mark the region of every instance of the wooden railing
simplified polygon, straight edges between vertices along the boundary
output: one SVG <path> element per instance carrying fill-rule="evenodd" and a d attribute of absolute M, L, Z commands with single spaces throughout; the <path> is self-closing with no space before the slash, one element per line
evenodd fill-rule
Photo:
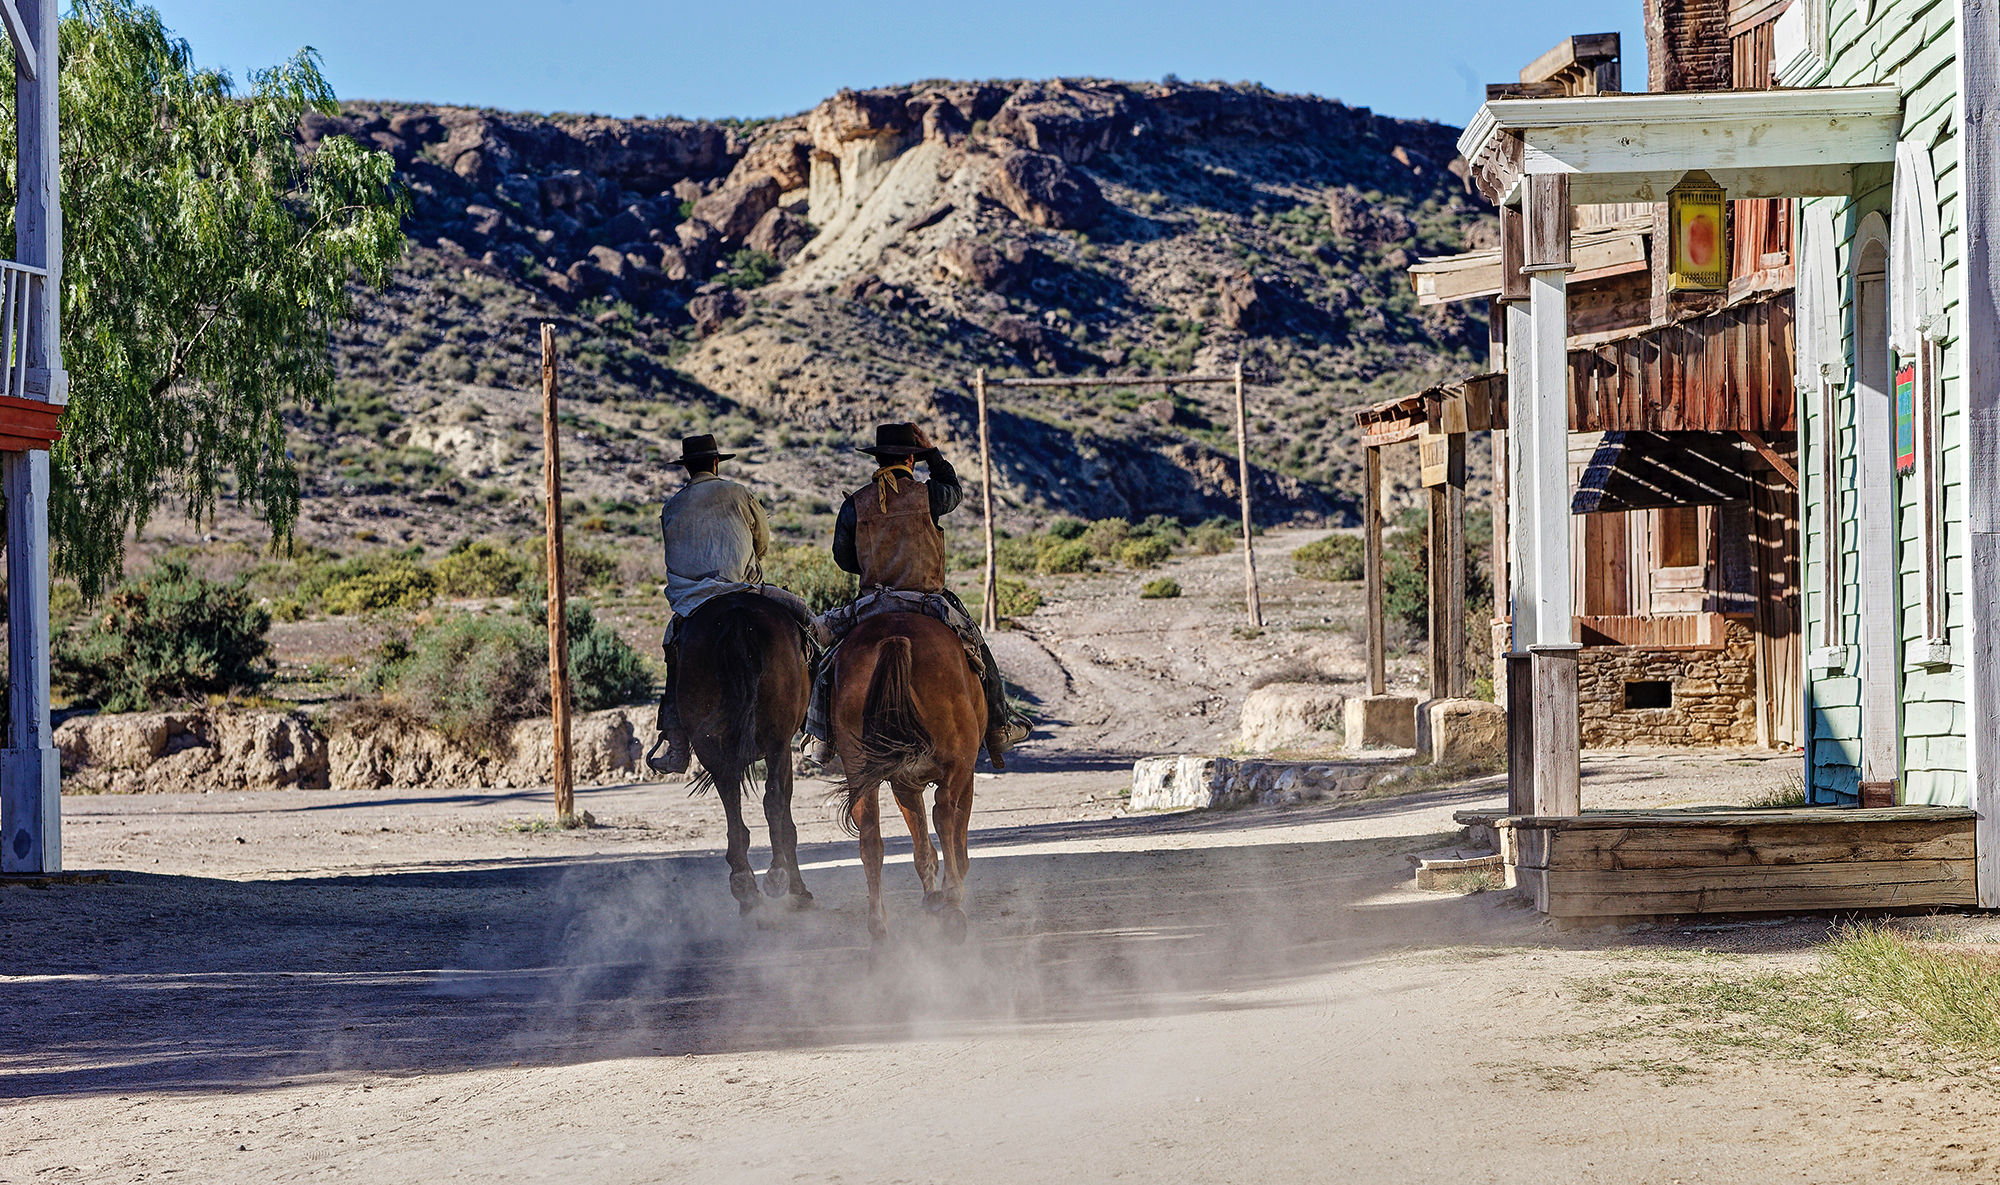
<path fill-rule="evenodd" d="M 48 272 L 44 268 L 0 260 L 0 451 L 46 450 L 62 436 L 59 424 L 64 405 L 51 401 L 50 373 L 46 366 L 31 367 L 35 321 L 30 312 L 37 298 L 44 298 Z"/>

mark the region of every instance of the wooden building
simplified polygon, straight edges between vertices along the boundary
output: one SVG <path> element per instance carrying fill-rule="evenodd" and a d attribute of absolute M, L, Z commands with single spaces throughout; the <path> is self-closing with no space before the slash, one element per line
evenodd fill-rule
<path fill-rule="evenodd" d="M 1791 217 L 1783 199 L 1733 202 L 1730 280 L 1726 293 L 1690 297 L 1666 291 L 1664 205 L 1646 202 L 1577 205 L 1569 234 L 1568 447 L 1576 528 L 1571 534 L 1572 641 L 1579 644 L 1580 738 L 1584 747 L 1798 745 L 1797 519 L 1793 475 Z M 1769 84 L 1768 54 L 1729 51 L 1731 46 L 1765 42 L 1779 7 L 1737 4 L 1755 18 L 1731 31 L 1699 4 L 1653 15 L 1656 62 L 1653 84 L 1678 89 L 1757 89 Z M 1520 270 L 1518 213 L 1509 210 L 1501 247 L 1419 262 L 1410 272 L 1421 305 L 1485 299 L 1492 313 L 1495 368 L 1505 367 L 1506 306 L 1524 301 L 1529 283 Z M 1488 86 L 1489 98 L 1577 98 L 1617 89 L 1617 34 L 1569 37 L 1522 72 L 1519 82 Z M 1508 616 L 1494 622 L 1496 656 L 1510 651 Z M 1512 475 L 1496 440 L 1497 495 Z"/>
<path fill-rule="evenodd" d="M 1573 915 L 2000 903 L 2000 506 L 2000 227 L 2000 12 L 1983 0 L 1692 0 L 1681 7 L 1730 34 L 1726 59 L 1694 41 L 1653 54 L 1654 74 L 1770 69 L 1782 87 L 1488 100 L 1459 142 L 1479 186 L 1513 213 L 1527 298 L 1507 308 L 1514 679 L 1518 802 L 1503 847 L 1545 908 Z M 1798 715 L 1814 802 L 1865 806 L 1722 818 L 1582 816 L 1576 766 L 1579 729 L 1574 483 L 1570 428 L 1592 422 L 1631 441 L 1728 428 L 1771 467 L 1755 480 L 1771 496 L 1803 493 Z M 1577 271 L 1571 216 L 1577 206 L 1659 200 L 1698 170 L 1736 202 L 1732 289 L 1624 339 L 1578 349 L 1570 339 L 1568 279 Z M 1772 288 L 1760 324 L 1740 307 L 1734 280 Z M 1685 397 L 1695 375 L 1725 377 L 1720 400 Z M 1642 449 L 1688 472 L 1694 463 L 1650 443 Z M 1796 283 L 1790 303 L 1777 295 L 1785 266 Z M 1746 220 L 1741 201 L 1774 202 Z"/>

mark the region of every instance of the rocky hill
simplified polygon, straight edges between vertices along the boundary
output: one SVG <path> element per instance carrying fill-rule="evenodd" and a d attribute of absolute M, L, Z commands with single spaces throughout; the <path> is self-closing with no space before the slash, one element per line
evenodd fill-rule
<path fill-rule="evenodd" d="M 837 94 L 802 116 L 753 124 L 626 120 L 356 102 L 301 127 L 305 148 L 340 134 L 393 154 L 411 194 L 410 253 L 387 292 L 369 293 L 339 342 L 339 395 L 297 416 L 293 446 L 306 471 L 303 540 L 349 549 L 361 542 L 444 544 L 467 536 L 523 533 L 539 522 L 538 323 L 553 321 L 564 349 L 565 466 L 581 529 L 640 537 L 678 471 L 661 465 L 685 432 L 716 431 L 797 539 L 824 538 L 838 497 L 866 474 L 848 447 L 882 418 L 922 420 L 959 459 L 976 459 L 971 375 L 1084 375 L 1222 370 L 1241 358 L 1252 375 L 1250 432 L 1261 518 L 1342 522 L 1352 513 L 1360 464 L 1345 409 L 1477 365 L 1485 333 L 1454 312 L 1417 311 L 1402 269 L 1416 257 L 1489 240 L 1491 214 L 1464 183 L 1451 128 L 1246 85 L 1061 81 L 925 84 Z M 1010 523 L 1052 515 L 1204 517 L 1235 512 L 1233 445 L 1227 388 L 1019 390 L 995 394 L 997 490 Z"/>

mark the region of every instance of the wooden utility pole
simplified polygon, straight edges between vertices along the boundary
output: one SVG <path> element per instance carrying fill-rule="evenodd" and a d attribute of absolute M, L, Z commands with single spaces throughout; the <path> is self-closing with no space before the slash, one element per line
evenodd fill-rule
<path fill-rule="evenodd" d="M 975 372 L 975 385 L 982 478 L 984 565 L 981 622 L 982 630 L 990 632 L 998 628 L 997 567 L 992 486 L 993 482 L 991 459 L 986 380 L 985 370 L 981 368 Z"/>
<path fill-rule="evenodd" d="M 557 822 L 567 825 L 574 816 L 574 791 L 571 758 L 570 696 L 564 571 L 563 518 L 558 420 L 557 369 L 553 325 L 545 322 L 541 329 L 545 463 L 549 661 L 553 738 L 553 789 Z"/>
<path fill-rule="evenodd" d="M 1246 405 L 1242 362 L 1238 360 L 1233 371 L 1241 503 L 1243 550 L 1245 570 L 1247 619 L 1251 628 L 1262 628 L 1262 620 L 1252 535 L 1252 502 L 1247 447 Z"/>

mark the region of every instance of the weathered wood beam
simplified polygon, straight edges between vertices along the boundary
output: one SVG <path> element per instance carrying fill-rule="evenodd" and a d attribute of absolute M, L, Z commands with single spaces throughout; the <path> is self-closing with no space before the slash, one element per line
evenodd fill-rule
<path fill-rule="evenodd" d="M 2000 908 L 2000 5 L 1970 3 L 1959 8 L 1962 133 L 1958 138 L 1964 325 L 1960 333 L 1966 412 L 1965 480 L 1968 533 L 1965 573 L 1966 635 L 1963 657 L 1969 726 L 1966 737 L 1971 802 L 1977 813 L 1975 828 L 1978 905 L 1984 909 Z"/>
<path fill-rule="evenodd" d="M 0 0 L 0 19 L 4 19 L 5 30 L 14 48 L 17 74 L 28 81 L 35 81 L 38 77 L 38 59 L 39 51 L 15 0 Z"/>
<path fill-rule="evenodd" d="M 1386 640 L 1384 634 L 1384 569 L 1382 515 L 1382 462 L 1379 446 L 1369 446 L 1364 449 L 1364 487 L 1363 500 L 1365 608 L 1369 695 L 1374 696 L 1386 694 Z"/>
<path fill-rule="evenodd" d="M 1737 434 L 1752 446 L 1771 466 L 1775 471 L 1795 489 L 1799 488 L 1799 478 L 1796 469 L 1790 464 L 1759 434 L 1749 431 L 1738 429 Z"/>

